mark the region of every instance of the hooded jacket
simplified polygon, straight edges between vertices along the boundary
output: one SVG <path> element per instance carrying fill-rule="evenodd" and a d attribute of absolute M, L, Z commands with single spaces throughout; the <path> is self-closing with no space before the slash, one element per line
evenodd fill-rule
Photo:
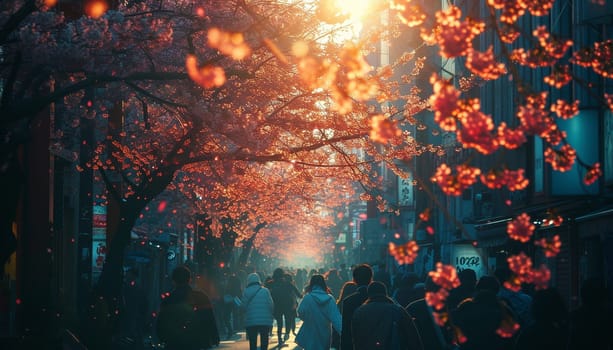
<path fill-rule="evenodd" d="M 243 307 L 245 314 L 245 327 L 256 326 L 273 326 L 273 301 L 269 290 L 261 285 L 258 277 L 257 281 L 254 276 L 250 275 L 248 281 L 248 285 L 243 292 L 242 303 L 241 307 Z"/>
<path fill-rule="evenodd" d="M 316 286 L 310 293 L 306 294 L 300 303 L 297 310 L 299 316 L 303 323 L 296 338 L 296 343 L 306 350 L 329 350 L 331 342 L 332 326 L 339 334 L 342 329 L 341 315 L 336 304 L 334 297 Z"/>

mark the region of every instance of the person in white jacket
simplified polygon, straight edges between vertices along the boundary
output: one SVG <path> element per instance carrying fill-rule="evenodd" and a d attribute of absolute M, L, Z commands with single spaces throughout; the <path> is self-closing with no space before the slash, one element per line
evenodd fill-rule
<path fill-rule="evenodd" d="M 269 337 L 273 324 L 273 301 L 270 293 L 268 289 L 262 286 L 260 276 L 256 273 L 252 273 L 248 275 L 246 288 L 244 289 L 241 306 L 244 311 L 245 318 L 244 322 L 246 330 L 247 338 L 249 341 L 250 350 L 257 350 L 257 342 L 258 334 L 260 337 L 260 350 L 268 350 Z"/>
<path fill-rule="evenodd" d="M 306 350 L 329 350 L 331 345 L 332 333 L 332 327 L 340 334 L 342 327 L 342 319 L 335 300 L 326 284 L 323 275 L 316 274 L 311 277 L 309 284 L 305 289 L 306 294 L 300 303 L 297 310 L 298 315 L 303 322 L 297 335 L 295 340 L 297 344 Z"/>

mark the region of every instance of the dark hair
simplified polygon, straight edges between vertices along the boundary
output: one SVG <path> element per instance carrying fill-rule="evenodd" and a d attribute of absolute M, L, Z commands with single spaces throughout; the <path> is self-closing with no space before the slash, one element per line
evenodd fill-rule
<path fill-rule="evenodd" d="M 331 292 L 329 288 L 327 286 L 323 275 L 319 274 L 314 274 L 311 278 L 308 285 L 305 287 L 305 291 L 308 293 L 312 291 L 313 287 L 318 286 L 324 290 L 326 292 L 330 294 Z"/>
<path fill-rule="evenodd" d="M 352 273 L 353 277 L 353 280 L 359 285 L 367 285 L 372 281 L 373 275 L 373 271 L 371 266 L 367 264 L 360 264 L 354 268 Z"/>
<path fill-rule="evenodd" d="M 177 266 L 173 271 L 172 276 L 172 280 L 178 285 L 187 285 L 189 282 L 191 278 L 191 272 L 188 267 L 184 266 Z"/>
<path fill-rule="evenodd" d="M 493 276 L 487 275 L 483 275 L 485 276 L 480 277 L 476 285 L 476 290 L 489 290 L 497 294 L 500 288 L 500 284 L 497 278 Z"/>
<path fill-rule="evenodd" d="M 284 277 L 285 273 L 283 269 L 279 267 L 280 268 L 276 268 L 273 272 L 272 279 L 276 281 L 276 280 L 280 280 Z"/>

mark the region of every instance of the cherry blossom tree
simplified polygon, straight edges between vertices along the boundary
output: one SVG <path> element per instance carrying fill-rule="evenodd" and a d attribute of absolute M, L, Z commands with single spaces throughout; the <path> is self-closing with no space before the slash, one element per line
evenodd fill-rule
<path fill-rule="evenodd" d="M 277 254 L 269 248 L 273 239 L 287 246 L 297 245 L 314 257 L 326 239 L 319 236 L 325 228 L 333 225 L 337 207 L 357 198 L 377 201 L 382 211 L 394 211 L 378 192 L 382 179 L 373 165 L 383 163 L 403 179 L 409 175 L 400 164 L 423 154 L 445 154 L 443 146 L 421 144 L 410 131 L 430 118 L 440 132 L 451 133 L 456 141 L 478 159 L 521 148 L 531 136 L 545 141 L 544 159 L 557 171 L 566 171 L 575 164 L 585 169 L 585 184 L 590 185 L 602 174 L 601 165 L 584 163 L 556 122 L 577 115 L 578 101 L 550 101 L 543 83 L 558 89 L 575 78 L 570 66 L 587 68 L 604 79 L 611 79 L 611 39 L 578 45 L 541 27 L 524 34 L 517 20 L 525 16 L 547 16 L 555 1 L 481 1 L 486 17 L 470 17 L 454 4 L 430 11 L 417 1 L 399 0 L 374 3 L 370 13 L 389 12 L 396 20 L 366 29 L 360 39 L 340 41 L 333 35 L 348 28 L 347 19 L 335 1 L 184 0 L 180 1 L 122 1 L 109 10 L 93 0 L 86 16 L 68 20 L 53 1 L 16 1 L 2 5 L 0 37 L 3 85 L 0 109 L 2 133 L 9 147 L 27 125 L 53 106 L 56 112 L 52 153 L 77 161 L 81 147 L 70 140 L 69 130 L 94 129 L 92 151 L 85 166 L 95 172 L 119 207 L 120 216 L 99 283 L 105 297 L 117 297 L 120 288 L 123 253 L 130 240 L 130 232 L 149 204 L 166 190 L 177 191 L 193 201 L 194 211 L 225 219 L 213 223 L 217 235 L 230 225 L 238 244 L 254 244 L 265 253 Z M 493 189 L 524 190 L 529 183 L 523 169 L 487 168 L 468 162 L 461 164 L 441 164 L 427 180 L 437 184 L 446 195 L 457 196 L 477 182 Z M 513 123 L 499 122 L 483 111 L 478 97 L 470 95 L 471 88 L 503 79 L 512 80 L 520 98 Z M 373 68 L 366 59 L 383 39 L 389 41 L 408 31 L 415 33 L 424 42 L 383 67 Z M 439 57 L 458 60 L 471 75 L 453 78 L 433 73 L 426 88 L 416 83 L 428 62 L 422 52 L 436 46 Z M 533 268 L 527 256 L 511 256 L 509 264 L 520 281 L 546 287 L 550 275 L 546 267 Z M 440 264 L 432 274 L 444 289 L 428 297 L 436 311 L 456 282 L 453 268 Z M 523 242 L 531 239 L 530 219 L 522 215 L 508 224 L 509 237 Z M 420 252 L 413 241 L 404 246 L 391 246 L 391 254 L 407 264 Z M 541 84 L 523 80 L 520 70 L 546 68 L 552 71 Z M 491 34 L 496 44 L 481 52 L 473 43 Z M 559 240 L 537 242 L 549 255 L 559 251 Z M 613 95 L 596 96 L 601 104 L 613 109 Z M 9 164 L 14 148 L 3 154 L 5 164 Z"/>

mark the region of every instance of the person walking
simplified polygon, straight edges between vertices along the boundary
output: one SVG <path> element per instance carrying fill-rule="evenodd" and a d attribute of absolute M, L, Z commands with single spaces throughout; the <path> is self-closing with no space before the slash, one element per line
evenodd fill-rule
<path fill-rule="evenodd" d="M 288 281 L 282 268 L 278 268 L 273 271 L 272 279 L 271 282 L 267 285 L 270 290 L 274 304 L 274 310 L 273 314 L 277 324 L 277 334 L 279 344 L 283 344 L 289 337 L 291 322 L 289 318 L 294 317 L 293 311 L 295 300 L 302 295 L 301 294 L 290 281 Z M 283 333 L 283 329 L 285 329 L 285 336 Z"/>
<path fill-rule="evenodd" d="M 235 273 L 229 273 L 224 277 L 224 282 L 222 286 L 223 290 L 223 303 L 220 304 L 220 313 L 222 317 L 221 324 L 226 335 L 226 339 L 230 339 L 235 335 L 236 331 L 239 326 L 237 321 L 238 315 L 238 307 L 235 299 L 242 297 L 242 288 L 241 281 Z"/>
<path fill-rule="evenodd" d="M 297 311 L 299 316 L 303 323 L 295 339 L 297 344 L 306 350 L 329 350 L 331 345 L 332 329 L 340 332 L 342 328 L 342 324 L 341 315 L 336 304 L 335 300 L 325 282 L 324 276 L 319 274 L 314 274 L 311 278 L 309 283 L 305 289 L 306 293 L 299 305 Z"/>
<path fill-rule="evenodd" d="M 144 349 L 144 337 L 149 324 L 149 304 L 147 296 L 139 281 L 139 271 L 135 268 L 131 268 L 126 273 L 121 295 L 120 324 L 120 344 L 116 347 L 123 349 L 139 350 Z"/>
<path fill-rule="evenodd" d="M 172 350 L 191 350 L 208 349 L 219 344 L 220 339 L 211 301 L 205 293 L 192 289 L 190 285 L 191 279 L 191 271 L 185 266 L 178 266 L 173 270 L 172 277 L 174 288 L 171 292 L 165 294 L 160 307 L 156 327 L 158 337 L 165 345 L 165 349 Z"/>
<path fill-rule="evenodd" d="M 401 350 L 423 350 L 423 346 L 417 329 L 411 317 L 406 310 L 387 295 L 387 289 L 384 283 L 379 281 L 373 281 L 367 288 L 368 299 L 354 312 L 352 320 L 352 337 L 355 350 L 369 350 L 378 349 Z"/>
<path fill-rule="evenodd" d="M 289 332 L 296 336 L 296 324 L 298 299 L 302 298 L 302 295 L 296 286 L 293 280 L 293 277 L 291 273 L 286 273 L 285 276 L 286 281 L 290 284 L 293 289 L 293 295 L 291 299 L 291 307 L 289 311 L 289 314 L 286 319 L 286 337 Z"/>
<path fill-rule="evenodd" d="M 562 349 L 563 350 L 568 348 L 569 340 L 569 313 L 563 298 L 557 289 L 552 286 L 547 289 L 537 290 L 533 296 L 532 311 L 534 323 L 524 329 L 520 329 L 514 349 L 519 350 Z"/>
<path fill-rule="evenodd" d="M 241 308 L 244 310 L 245 319 L 244 321 L 247 337 L 249 344 L 250 350 L 258 350 L 257 344 L 258 334 L 260 338 L 260 350 L 267 350 L 269 342 L 269 334 L 272 328 L 274 318 L 273 313 L 274 303 L 269 290 L 262 285 L 260 277 L 257 273 L 250 273 L 247 278 L 247 285 L 243 293 Z"/>
<path fill-rule="evenodd" d="M 341 303 L 342 325 L 340 344 L 341 350 L 354 350 L 352 336 L 352 330 L 351 326 L 353 314 L 358 307 L 368 298 L 367 293 L 367 286 L 372 282 L 373 274 L 373 270 L 371 266 L 367 264 L 360 264 L 355 267 L 352 272 L 353 281 L 357 284 L 357 288 L 355 292 L 343 299 Z"/>

